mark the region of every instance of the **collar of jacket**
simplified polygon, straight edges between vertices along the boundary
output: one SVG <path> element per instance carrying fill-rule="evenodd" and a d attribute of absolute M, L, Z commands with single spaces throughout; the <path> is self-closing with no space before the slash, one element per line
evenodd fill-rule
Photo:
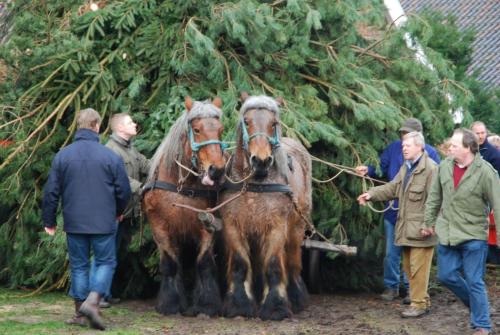
<path fill-rule="evenodd" d="M 83 140 L 87 140 L 92 141 L 99 142 L 99 134 L 94 131 L 90 129 L 85 128 L 77 129 L 74 140 L 76 141 Z"/>
<path fill-rule="evenodd" d="M 132 141 L 130 140 L 128 141 L 122 138 L 115 134 L 111 134 L 110 137 L 110 139 L 114 141 L 120 145 L 125 147 L 130 149 Z"/>
<path fill-rule="evenodd" d="M 481 156 L 479 152 L 477 154 L 476 152 L 474 159 L 467 169 L 459 184 L 459 186 L 462 182 L 462 181 L 468 178 L 473 174 L 474 174 L 476 168 L 482 165 L 484 161 Z M 453 178 L 453 168 L 456 163 L 455 162 L 453 158 L 448 158 L 443 162 L 446 162 L 445 168 L 446 166 L 447 175 L 451 178 Z"/>
<path fill-rule="evenodd" d="M 479 152 L 489 151 L 493 149 L 491 148 L 493 148 L 497 149 L 490 143 L 489 144 L 487 137 L 483 143 L 484 144 L 479 145 Z"/>
<path fill-rule="evenodd" d="M 426 168 L 428 155 L 426 151 L 424 151 L 422 155 L 421 155 L 413 172 L 413 174 L 417 174 L 421 172 Z"/>

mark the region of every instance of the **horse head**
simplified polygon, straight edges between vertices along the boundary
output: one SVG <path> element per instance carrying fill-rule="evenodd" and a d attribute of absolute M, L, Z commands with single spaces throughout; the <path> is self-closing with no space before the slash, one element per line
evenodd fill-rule
<path fill-rule="evenodd" d="M 215 182 L 218 182 L 224 174 L 225 162 L 224 151 L 226 147 L 226 143 L 222 142 L 221 138 L 224 128 L 220 120 L 222 113 L 221 109 L 222 103 L 221 99 L 217 97 L 212 101 L 201 102 L 193 101 L 190 97 L 186 97 L 185 102 L 188 124 L 188 140 L 185 145 L 185 149 L 186 155 L 191 156 L 191 165 L 200 175 L 201 181 L 204 185 L 213 186 Z"/>
<path fill-rule="evenodd" d="M 256 178 L 261 178 L 266 177 L 275 160 L 275 154 L 280 145 L 280 141 L 281 133 L 279 119 L 279 107 L 282 102 L 282 99 L 275 99 L 265 96 L 249 96 L 246 92 L 242 92 L 241 97 L 243 104 L 240 110 L 240 124 L 242 148 L 246 151 L 248 160 Z"/>

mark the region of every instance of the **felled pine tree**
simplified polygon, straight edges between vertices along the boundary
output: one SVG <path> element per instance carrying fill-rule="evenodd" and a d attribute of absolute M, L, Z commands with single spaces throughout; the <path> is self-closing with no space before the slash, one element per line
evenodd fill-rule
<path fill-rule="evenodd" d="M 377 162 L 378 154 L 388 142 L 396 138 L 400 121 L 414 115 L 423 121 L 429 142 L 436 143 L 448 135 L 453 126 L 448 109 L 465 106 L 469 97 L 461 82 L 454 81 L 453 72 L 442 56 L 423 45 L 436 71 L 415 61 L 414 53 L 405 46 L 401 32 L 385 21 L 384 9 L 380 1 L 282 0 L 272 1 L 173 1 L 133 0 L 97 2 L 97 9 L 82 1 L 24 1 L 9 5 L 11 30 L 7 41 L 0 49 L 5 78 L 0 85 L 1 118 L 0 139 L 10 139 L 14 143 L 0 150 L 0 173 L 2 218 L 0 235 L 0 281 L 12 286 L 21 285 L 46 289 L 66 287 L 68 283 L 64 237 L 60 226 L 55 238 L 43 235 L 40 217 L 41 192 L 54 154 L 73 139 L 76 111 L 91 106 L 104 116 L 104 126 L 112 112 L 130 112 L 143 128 L 136 142 L 142 152 L 150 156 L 183 109 L 183 99 L 187 94 L 197 99 L 219 96 L 223 98 L 227 140 L 233 140 L 240 91 L 284 97 L 285 103 L 282 114 L 284 134 L 302 141 L 315 156 L 346 166 Z M 314 185 L 314 223 L 336 243 L 348 243 L 360 246 L 360 254 L 353 259 L 336 258 L 329 275 L 337 287 L 373 287 L 377 278 L 368 268 L 380 269 L 383 241 L 379 215 L 357 206 L 354 199 L 362 190 L 361 180 L 343 173 L 331 183 Z M 150 280 L 157 275 L 156 256 L 150 232 L 146 225 L 144 246 L 139 244 L 139 232 L 134 237 L 130 251 L 139 262 L 129 277 L 123 279 L 125 294 L 139 296 L 146 293 L 147 282 L 136 268 L 146 268 Z M 315 162 L 315 178 L 324 179 L 338 172 Z M 452 106 L 444 97 L 445 92 L 453 95 Z M 412 32 L 420 25 L 418 21 L 407 28 Z"/>

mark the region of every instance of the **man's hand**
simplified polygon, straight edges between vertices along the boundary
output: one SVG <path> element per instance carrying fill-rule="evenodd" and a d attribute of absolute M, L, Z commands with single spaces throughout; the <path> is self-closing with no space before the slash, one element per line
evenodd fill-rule
<path fill-rule="evenodd" d="M 44 227 L 46 233 L 50 235 L 51 236 L 55 235 L 56 229 L 55 227 Z"/>
<path fill-rule="evenodd" d="M 361 176 L 365 176 L 368 172 L 368 167 L 363 165 L 355 167 L 355 171 L 357 174 Z"/>
<path fill-rule="evenodd" d="M 357 200 L 359 204 L 363 206 L 367 204 L 365 203 L 372 198 L 371 197 L 369 193 L 366 192 L 358 196 Z"/>
<path fill-rule="evenodd" d="M 122 222 L 124 218 L 123 214 L 116 217 L 117 222 Z"/>
<path fill-rule="evenodd" d="M 422 237 L 426 237 L 434 235 L 435 233 L 434 227 L 430 227 L 432 228 L 422 228 L 420 232 Z"/>

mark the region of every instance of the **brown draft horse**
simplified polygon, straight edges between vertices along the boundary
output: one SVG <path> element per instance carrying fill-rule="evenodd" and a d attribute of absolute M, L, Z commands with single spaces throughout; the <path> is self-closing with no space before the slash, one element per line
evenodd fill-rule
<path fill-rule="evenodd" d="M 185 100 L 186 112 L 176 121 L 152 158 L 151 167 L 143 200 L 143 208 L 149 220 L 154 238 L 160 253 L 160 269 L 162 277 L 157 307 L 158 312 L 165 315 L 179 313 L 186 315 L 195 315 L 202 313 L 211 316 L 219 314 L 222 306 L 220 292 L 216 277 L 216 269 L 213 253 L 213 235 L 203 228 L 195 212 L 172 205 L 176 203 L 201 208 L 214 207 L 216 200 L 216 193 L 214 189 L 223 176 L 226 162 L 223 151 L 226 145 L 220 141 L 223 129 L 220 119 L 222 115 L 220 98 L 203 102 L 193 101 L 188 96 Z M 188 299 L 185 292 L 185 283 L 189 282 L 183 274 L 189 254 L 193 254 L 194 249 L 195 253 L 195 280 L 192 298 L 192 307 L 188 308 Z M 188 172 L 187 167 L 198 175 Z M 178 162 L 187 168 L 182 168 Z"/>
<path fill-rule="evenodd" d="M 311 161 L 307 151 L 299 142 L 289 138 L 282 138 L 279 120 L 279 101 L 266 96 L 252 96 L 242 93 L 243 104 L 240 111 L 240 124 L 237 131 L 238 142 L 228 173 L 232 180 L 236 179 L 241 180 L 252 173 L 252 177 L 245 182 L 246 192 L 240 197 L 220 209 L 224 223 L 224 241 L 227 252 L 227 281 L 228 287 L 223 308 L 225 316 L 232 317 L 239 315 L 249 317 L 256 315 L 258 305 L 258 316 L 262 319 L 280 320 L 291 316 L 291 311 L 298 312 L 304 308 L 307 298 L 307 291 L 301 276 L 301 244 L 304 234 L 305 218 L 309 218 L 312 206 L 311 177 Z M 222 193 L 222 200 L 229 199 L 238 187 L 233 186 Z"/>

